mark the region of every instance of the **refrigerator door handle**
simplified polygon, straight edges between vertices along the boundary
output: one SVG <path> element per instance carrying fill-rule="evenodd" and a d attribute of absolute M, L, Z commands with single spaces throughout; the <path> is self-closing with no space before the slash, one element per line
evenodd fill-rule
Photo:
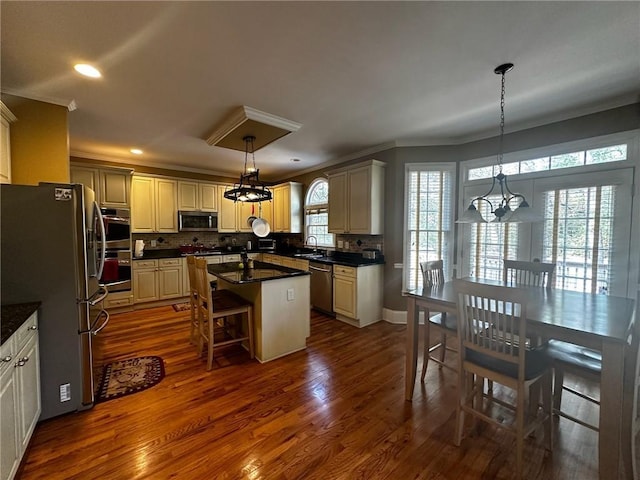
<path fill-rule="evenodd" d="M 110 317 L 109 313 L 105 310 L 101 310 L 94 321 L 91 328 L 91 332 L 93 335 L 97 335 L 101 330 L 105 328 L 108 323 L 110 319 Z M 96 328 L 96 325 L 98 321 L 101 317 L 104 317 L 104 320 L 100 326 Z"/>
<path fill-rule="evenodd" d="M 106 233 L 105 228 L 104 219 L 99 206 L 97 202 L 94 201 L 94 209 L 97 216 L 99 225 L 100 225 L 102 245 L 100 262 L 96 276 L 96 278 L 101 279 L 105 263 L 106 255 Z"/>
<path fill-rule="evenodd" d="M 90 297 L 91 298 L 79 300 L 78 303 L 86 303 L 90 305 L 90 306 L 94 306 L 99 303 L 103 301 L 108 295 L 108 290 L 106 286 L 100 285 L 99 289 Z"/>

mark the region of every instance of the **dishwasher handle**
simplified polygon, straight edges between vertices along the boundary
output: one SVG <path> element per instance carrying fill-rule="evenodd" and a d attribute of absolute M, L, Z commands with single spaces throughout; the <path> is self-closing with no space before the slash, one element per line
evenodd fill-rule
<path fill-rule="evenodd" d="M 317 271 L 325 273 L 330 273 L 333 271 L 330 269 L 324 269 L 312 266 L 309 266 L 309 270 Z"/>

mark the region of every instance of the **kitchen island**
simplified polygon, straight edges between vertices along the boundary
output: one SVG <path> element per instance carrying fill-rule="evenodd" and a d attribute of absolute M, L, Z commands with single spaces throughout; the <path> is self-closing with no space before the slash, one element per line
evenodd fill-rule
<path fill-rule="evenodd" d="M 310 272 L 256 261 L 253 268 L 240 268 L 237 262 L 207 265 L 208 272 L 218 278 L 218 289 L 229 289 L 253 303 L 255 348 L 256 358 L 261 362 L 266 362 L 306 348 L 306 340 L 310 333 Z"/>

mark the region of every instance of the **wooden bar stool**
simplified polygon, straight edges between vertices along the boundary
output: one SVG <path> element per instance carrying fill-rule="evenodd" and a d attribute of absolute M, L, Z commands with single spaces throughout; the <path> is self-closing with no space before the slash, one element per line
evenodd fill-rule
<path fill-rule="evenodd" d="M 190 341 L 192 344 L 196 344 L 199 336 L 198 306 L 197 299 L 198 295 L 197 282 L 196 267 L 195 262 L 196 260 L 194 255 L 188 255 L 186 258 L 188 270 L 189 282 L 189 293 L 190 315 L 191 328 L 190 329 Z"/>
<path fill-rule="evenodd" d="M 254 339 L 253 304 L 230 290 L 218 290 L 212 291 L 207 275 L 207 268 L 206 259 L 195 259 L 198 294 L 197 298 L 199 331 L 198 354 L 202 355 L 205 341 L 208 346 L 207 370 L 212 370 L 214 348 L 237 343 L 248 342 L 250 358 L 254 359 Z M 246 329 L 241 328 L 242 333 L 234 326 L 233 335 L 230 334 L 228 317 L 241 314 L 247 317 Z"/>

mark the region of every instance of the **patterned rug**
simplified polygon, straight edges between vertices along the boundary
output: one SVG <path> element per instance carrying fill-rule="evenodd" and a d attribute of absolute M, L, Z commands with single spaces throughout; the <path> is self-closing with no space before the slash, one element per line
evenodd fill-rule
<path fill-rule="evenodd" d="M 165 376 L 163 360 L 159 357 L 155 356 L 143 356 L 107 364 L 104 368 L 99 390 L 96 395 L 96 403 L 102 402 L 144 390 L 158 384 Z"/>
<path fill-rule="evenodd" d="M 188 302 L 184 303 L 174 304 L 172 306 L 175 311 L 177 312 L 186 311 L 190 310 L 190 303 Z"/>

